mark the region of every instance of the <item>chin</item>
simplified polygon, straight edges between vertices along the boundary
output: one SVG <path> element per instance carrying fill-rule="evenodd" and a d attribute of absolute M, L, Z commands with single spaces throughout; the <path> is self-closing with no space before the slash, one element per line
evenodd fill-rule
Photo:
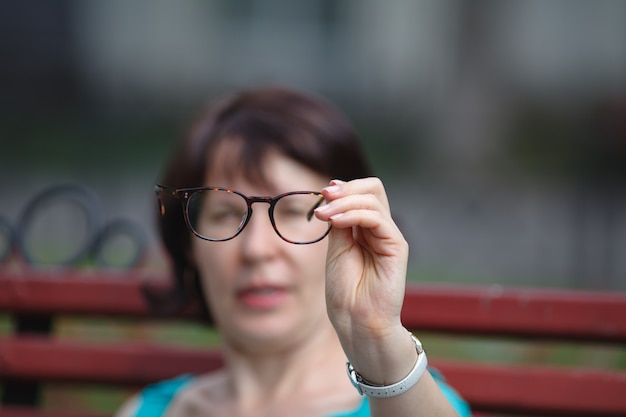
<path fill-rule="evenodd" d="M 219 326 L 224 335 L 229 334 L 231 338 L 246 344 L 279 344 L 291 338 L 299 329 L 303 328 L 303 324 L 298 325 L 293 319 L 293 315 L 290 317 L 275 317 L 260 315 L 253 316 L 247 315 L 247 317 L 238 322 L 235 320 L 230 320 L 226 327 Z"/>

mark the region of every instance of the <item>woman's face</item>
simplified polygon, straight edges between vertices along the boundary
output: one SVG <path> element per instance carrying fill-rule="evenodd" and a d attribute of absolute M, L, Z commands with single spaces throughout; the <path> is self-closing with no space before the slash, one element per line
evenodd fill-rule
<path fill-rule="evenodd" d="M 319 327 L 328 324 L 325 305 L 324 288 L 325 259 L 327 248 L 327 238 L 314 244 L 296 245 L 283 241 L 273 229 L 268 214 L 269 203 L 254 203 L 253 214 L 244 230 L 234 239 L 223 242 L 209 242 L 194 237 L 192 241 L 192 255 L 202 278 L 203 286 L 212 314 L 226 342 L 240 349 L 281 349 L 287 344 L 302 340 Z M 263 167 L 266 178 L 265 185 L 254 184 L 241 175 L 226 175 L 224 167 L 235 161 L 232 147 L 225 143 L 213 156 L 216 163 L 205 178 L 205 185 L 223 186 L 234 189 L 248 196 L 273 196 L 290 191 L 319 191 L 328 184 L 328 179 L 276 151 L 269 152 L 264 159 Z"/>

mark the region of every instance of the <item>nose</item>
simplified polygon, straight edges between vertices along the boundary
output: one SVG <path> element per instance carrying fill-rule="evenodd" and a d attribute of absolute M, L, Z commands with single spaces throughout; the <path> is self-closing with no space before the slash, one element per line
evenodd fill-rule
<path fill-rule="evenodd" d="M 245 257 L 256 260 L 270 257 L 275 253 L 276 249 L 283 241 L 276 233 L 271 223 L 268 210 L 269 208 L 256 207 L 246 226 L 238 238 L 241 241 Z"/>

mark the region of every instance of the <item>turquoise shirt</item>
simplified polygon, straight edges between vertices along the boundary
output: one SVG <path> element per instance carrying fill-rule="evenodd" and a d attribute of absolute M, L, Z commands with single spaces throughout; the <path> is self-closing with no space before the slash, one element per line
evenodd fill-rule
<path fill-rule="evenodd" d="M 193 381 L 194 376 L 186 374 L 176 378 L 164 381 L 147 386 L 140 394 L 140 401 L 138 410 L 135 417 L 162 417 L 170 403 L 177 393 L 182 388 Z M 442 376 L 437 372 L 429 369 L 444 394 L 456 410 L 460 417 L 471 417 L 471 412 L 469 406 L 444 380 Z M 370 412 L 367 397 L 364 398 L 359 407 L 355 410 L 343 413 L 334 414 L 327 417 L 370 417 Z"/>

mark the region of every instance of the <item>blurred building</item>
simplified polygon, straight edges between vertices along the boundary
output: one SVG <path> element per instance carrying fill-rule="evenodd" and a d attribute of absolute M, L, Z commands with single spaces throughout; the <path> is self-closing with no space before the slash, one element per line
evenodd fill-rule
<path fill-rule="evenodd" d="M 146 161 L 145 141 L 103 135 L 111 148 L 120 147 L 131 156 L 121 160 L 75 149 L 98 149 L 104 137 L 85 145 L 104 125 L 172 119 L 175 124 L 196 113 L 215 93 L 266 83 L 287 84 L 319 92 L 337 102 L 357 123 L 397 206 L 397 215 L 412 244 L 412 269 L 426 279 L 626 289 L 626 23 L 626 3 L 618 0 L 438 1 L 391 0 L 387 1 L 192 0 L 28 1 L 4 2 L 0 9 L 0 47 L 5 60 L 1 67 L 3 121 L 0 158 L 1 188 L 12 191 L 22 184 L 40 184 L 56 176 L 85 178 L 117 204 L 109 208 L 142 217 L 150 203 L 133 203 L 134 188 L 151 182 L 161 160 Z M 72 121 L 75 113 L 81 121 L 82 142 L 65 141 L 63 166 L 42 164 L 54 154 L 35 157 L 42 141 L 57 140 L 32 127 L 48 118 Z M 130 183 L 111 174 L 108 187 L 99 180 L 111 171 L 110 161 L 120 162 Z M 88 161 L 89 171 L 70 167 L 80 156 Z M 2 210 L 19 210 L 3 200 Z M 165 142 L 158 142 L 161 154 L 166 152 Z"/>

